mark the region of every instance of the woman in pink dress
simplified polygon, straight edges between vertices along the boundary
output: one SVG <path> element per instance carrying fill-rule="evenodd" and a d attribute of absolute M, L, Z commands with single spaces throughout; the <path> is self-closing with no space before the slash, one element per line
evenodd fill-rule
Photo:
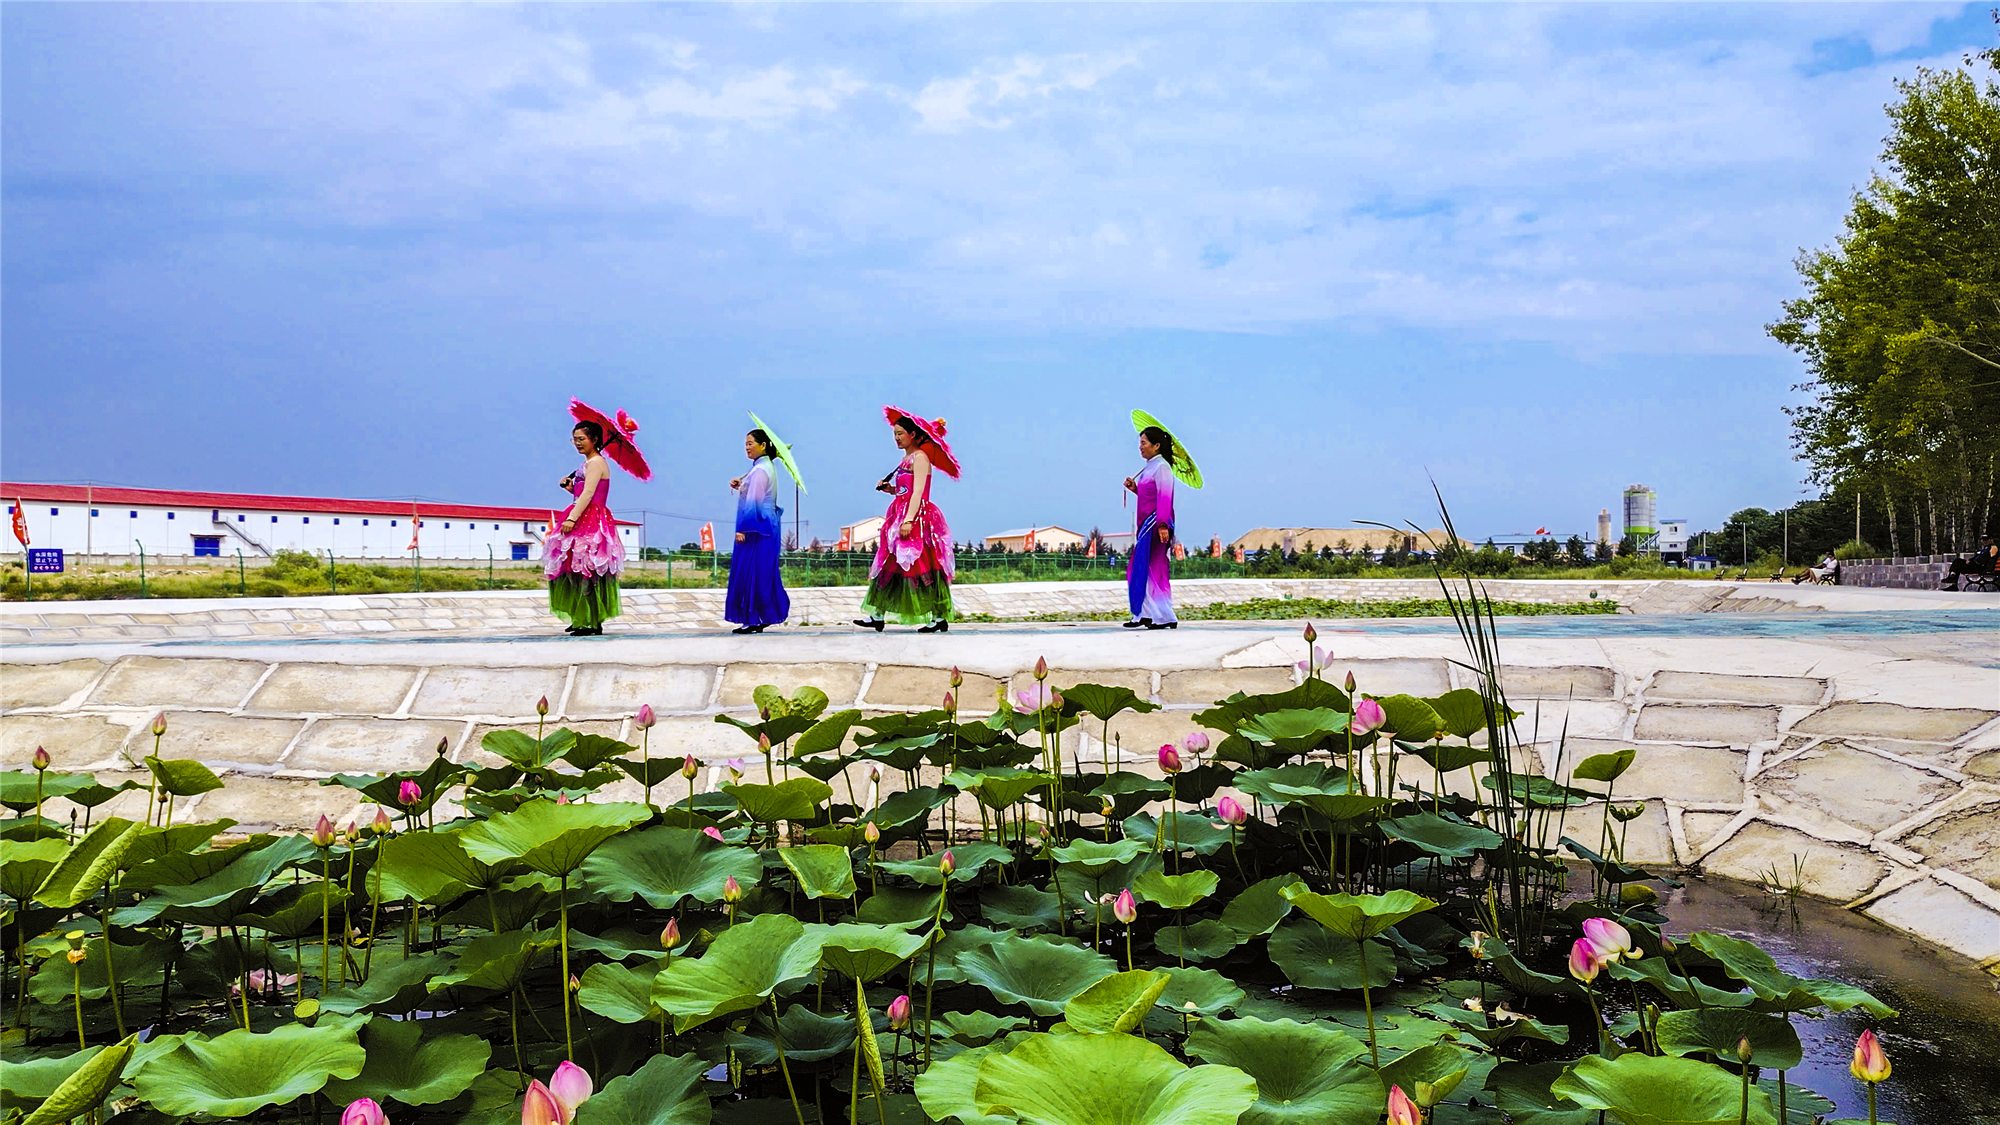
<path fill-rule="evenodd" d="M 931 498 L 939 474 L 957 478 L 960 468 L 944 438 L 944 420 L 926 420 L 892 406 L 884 408 L 897 446 L 905 455 L 892 474 L 876 486 L 892 495 L 880 534 L 870 581 L 861 606 L 866 615 L 853 623 L 880 632 L 888 621 L 921 625 L 919 633 L 946 633 L 953 610 L 950 588 L 955 570 L 954 548 L 944 515 Z"/>
<path fill-rule="evenodd" d="M 608 501 L 610 483 L 604 451 L 605 429 L 598 421 L 588 420 L 577 422 L 571 434 L 576 451 L 585 458 L 582 467 L 563 478 L 559 486 L 576 498 L 546 538 L 544 549 L 551 611 L 567 625 L 566 633 L 576 636 L 602 635 L 604 621 L 620 613 L 618 581 L 625 554 Z"/>

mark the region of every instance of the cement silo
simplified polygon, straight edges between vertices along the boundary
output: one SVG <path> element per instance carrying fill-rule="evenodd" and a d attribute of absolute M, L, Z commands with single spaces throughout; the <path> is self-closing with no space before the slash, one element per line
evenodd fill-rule
<path fill-rule="evenodd" d="M 1612 544 L 1611 519 L 1608 508 L 1601 508 L 1597 518 L 1597 543 L 1608 546 Z"/>
<path fill-rule="evenodd" d="M 1625 489 L 1623 495 L 1624 535 L 1632 537 L 1636 545 L 1643 549 L 1657 535 L 1656 510 L 1656 493 L 1644 484 L 1635 484 Z"/>

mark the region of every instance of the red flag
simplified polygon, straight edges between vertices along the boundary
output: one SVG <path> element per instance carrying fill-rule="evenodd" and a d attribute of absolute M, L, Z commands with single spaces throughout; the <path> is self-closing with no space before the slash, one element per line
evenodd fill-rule
<path fill-rule="evenodd" d="M 712 552 L 715 548 L 712 522 L 702 524 L 699 534 L 699 541 L 701 550 Z"/>
<path fill-rule="evenodd" d="M 1212 537 L 1210 548 L 1210 557 L 1219 558 L 1223 556 L 1223 547 L 1219 537 Z"/>
<path fill-rule="evenodd" d="M 1536 535 L 1546 535 L 1549 530 L 1545 527 L 1538 527 L 1534 533 Z"/>
<path fill-rule="evenodd" d="M 1088 543 L 1086 551 L 1086 557 L 1094 558 L 1098 557 L 1099 541 L 1096 537 L 1092 537 Z"/>
<path fill-rule="evenodd" d="M 1026 531 L 1024 538 L 1024 552 L 1030 552 L 1034 551 L 1036 544 L 1036 530 L 1031 528 Z"/>
<path fill-rule="evenodd" d="M 419 545 L 419 536 L 421 524 L 421 520 L 413 517 L 412 524 L 412 538 L 405 550 L 412 551 L 417 550 Z"/>
<path fill-rule="evenodd" d="M 29 545 L 30 540 L 24 512 L 24 502 L 18 498 L 13 508 L 11 520 L 13 534 L 17 540 L 24 548 Z"/>
<path fill-rule="evenodd" d="M 1234 552 L 1234 561 L 1238 564 L 1243 564 L 1245 561 L 1245 549 L 1239 545 Z"/>
<path fill-rule="evenodd" d="M 850 528 L 843 528 L 835 549 L 843 552 L 851 550 L 852 537 L 852 533 Z"/>

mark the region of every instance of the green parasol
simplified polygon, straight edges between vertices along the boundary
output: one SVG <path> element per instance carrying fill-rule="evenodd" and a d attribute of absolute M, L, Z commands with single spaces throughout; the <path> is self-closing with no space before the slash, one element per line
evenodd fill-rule
<path fill-rule="evenodd" d="M 1198 489 L 1203 486 L 1202 474 L 1179 436 L 1170 428 L 1146 411 L 1137 409 L 1131 411 L 1131 420 L 1136 432 L 1142 432 L 1149 427 L 1157 427 L 1173 438 L 1173 455 L 1170 461 L 1170 466 L 1176 478 L 1190 487 Z"/>
<path fill-rule="evenodd" d="M 753 411 L 748 414 L 755 428 L 760 429 L 769 437 L 774 459 L 782 463 L 791 475 L 801 492 L 806 491 L 801 475 L 792 455 L 790 448 L 767 423 L 766 423 Z"/>

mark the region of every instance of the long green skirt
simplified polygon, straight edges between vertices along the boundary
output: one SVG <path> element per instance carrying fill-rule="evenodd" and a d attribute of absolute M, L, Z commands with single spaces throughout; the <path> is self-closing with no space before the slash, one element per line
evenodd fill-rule
<path fill-rule="evenodd" d="M 954 614 L 949 581 L 938 571 L 913 576 L 888 567 L 872 580 L 862 602 L 863 613 L 868 616 L 900 624 L 921 625 L 950 620 Z"/>
<path fill-rule="evenodd" d="M 616 576 L 589 578 L 573 575 L 564 575 L 549 581 L 549 602 L 552 613 L 570 627 L 593 629 L 620 613 L 619 591 Z"/>

